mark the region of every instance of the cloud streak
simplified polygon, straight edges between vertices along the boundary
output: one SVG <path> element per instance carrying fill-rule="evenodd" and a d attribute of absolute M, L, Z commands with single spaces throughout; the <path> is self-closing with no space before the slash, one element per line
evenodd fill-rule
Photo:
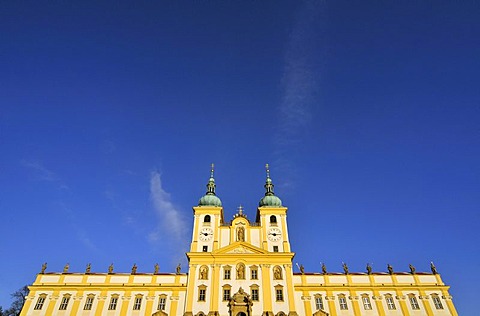
<path fill-rule="evenodd" d="M 155 230 L 149 234 L 149 240 L 152 242 L 157 242 L 163 239 L 171 239 L 168 241 L 172 242 L 176 249 L 181 249 L 183 252 L 186 241 L 186 223 L 179 209 L 172 203 L 170 194 L 163 189 L 161 175 L 158 171 L 153 171 L 150 176 L 150 198 L 154 209 L 157 215 L 160 220 L 159 224 Z"/>
<path fill-rule="evenodd" d="M 59 185 L 59 189 L 68 189 L 68 186 L 65 184 L 63 182 L 57 174 L 49 169 L 48 169 L 41 164 L 41 163 L 37 161 L 27 160 L 23 159 L 21 162 L 22 165 L 27 168 L 34 171 L 35 175 L 39 180 L 49 182 L 56 183 Z"/>

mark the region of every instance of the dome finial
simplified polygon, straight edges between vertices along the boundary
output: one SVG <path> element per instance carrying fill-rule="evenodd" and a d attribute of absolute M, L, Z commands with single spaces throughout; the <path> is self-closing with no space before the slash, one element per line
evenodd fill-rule
<path fill-rule="evenodd" d="M 268 162 L 265 166 L 266 170 L 266 173 L 267 179 L 270 179 L 270 173 L 269 166 Z"/>
<path fill-rule="evenodd" d="M 199 202 L 199 206 L 219 206 L 219 208 L 222 204 L 220 200 L 216 195 L 215 191 L 216 187 L 214 176 L 214 164 L 212 163 L 211 165 L 210 176 L 209 180 L 207 184 L 207 191 L 205 195 L 201 198 Z"/>
<path fill-rule="evenodd" d="M 273 190 L 274 186 L 270 177 L 269 163 L 268 165 L 268 162 L 265 166 L 266 170 L 266 182 L 264 186 L 266 190 L 265 196 L 270 196 L 274 195 L 274 194 Z"/>

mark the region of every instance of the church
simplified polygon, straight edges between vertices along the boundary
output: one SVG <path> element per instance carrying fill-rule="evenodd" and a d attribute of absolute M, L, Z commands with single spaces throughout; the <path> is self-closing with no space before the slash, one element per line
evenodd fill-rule
<path fill-rule="evenodd" d="M 152 273 L 137 272 L 137 266 L 133 266 L 130 273 L 115 272 L 112 264 L 105 273 L 91 271 L 89 265 L 84 273 L 70 272 L 67 264 L 62 272 L 46 272 L 46 263 L 31 286 L 21 316 L 46 315 L 88 315 L 217 316 L 241 316 L 398 315 L 457 315 L 448 286 L 444 284 L 432 262 L 431 273 L 417 272 L 412 265 L 409 272 L 396 272 L 389 264 L 386 272 L 373 272 L 371 267 L 367 265 L 366 272 L 351 272 L 344 263 L 342 273 L 329 273 L 324 265 L 317 273 L 306 273 L 301 265 L 298 273 L 294 273 L 292 265 L 294 255 L 289 240 L 287 209 L 279 197 L 274 194 L 274 185 L 267 165 L 265 193 L 259 202 L 255 220 L 249 220 L 240 207 L 230 222 L 225 220 L 221 199 L 216 194 L 213 164 L 206 193 L 193 208 L 194 218 L 191 246 L 187 254 L 189 266 L 185 274 L 179 265 L 173 273 L 160 273 L 157 264 Z"/>

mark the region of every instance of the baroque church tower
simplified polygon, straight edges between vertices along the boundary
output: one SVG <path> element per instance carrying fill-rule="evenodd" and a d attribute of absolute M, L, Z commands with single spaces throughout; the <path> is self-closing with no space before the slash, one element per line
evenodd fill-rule
<path fill-rule="evenodd" d="M 268 165 L 266 171 L 265 196 L 260 200 L 255 221 L 249 220 L 240 206 L 232 221 L 225 222 L 221 200 L 216 196 L 213 164 L 207 188 L 207 192 L 200 200 L 198 206 L 194 207 L 194 226 L 190 251 L 187 255 L 189 262 L 189 270 L 186 309 L 186 315 L 196 315 L 203 313 L 210 315 L 274 315 L 281 311 L 287 315 L 296 315 L 293 288 L 292 260 L 294 255 L 291 251 L 286 220 L 287 209 L 274 193 L 274 185 L 270 177 Z"/>

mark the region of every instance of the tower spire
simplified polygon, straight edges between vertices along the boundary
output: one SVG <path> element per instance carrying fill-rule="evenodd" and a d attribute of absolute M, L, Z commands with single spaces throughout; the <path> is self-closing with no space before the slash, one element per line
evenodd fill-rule
<path fill-rule="evenodd" d="M 265 195 L 266 196 L 270 196 L 274 195 L 274 191 L 273 190 L 274 186 L 270 177 L 269 163 L 268 165 L 268 162 L 265 166 L 266 170 L 266 182 L 264 186 L 266 190 Z"/>
<path fill-rule="evenodd" d="M 214 176 L 214 165 L 212 162 L 210 172 L 210 177 L 206 186 L 207 188 L 206 194 L 201 198 L 198 205 L 201 206 L 212 206 L 221 207 L 222 205 L 221 201 L 216 195 L 216 186 Z"/>
<path fill-rule="evenodd" d="M 210 178 L 207 185 L 207 190 L 206 194 L 209 195 L 216 195 L 215 190 L 216 186 L 215 184 L 214 173 L 214 165 L 212 162 L 211 167 Z"/>

